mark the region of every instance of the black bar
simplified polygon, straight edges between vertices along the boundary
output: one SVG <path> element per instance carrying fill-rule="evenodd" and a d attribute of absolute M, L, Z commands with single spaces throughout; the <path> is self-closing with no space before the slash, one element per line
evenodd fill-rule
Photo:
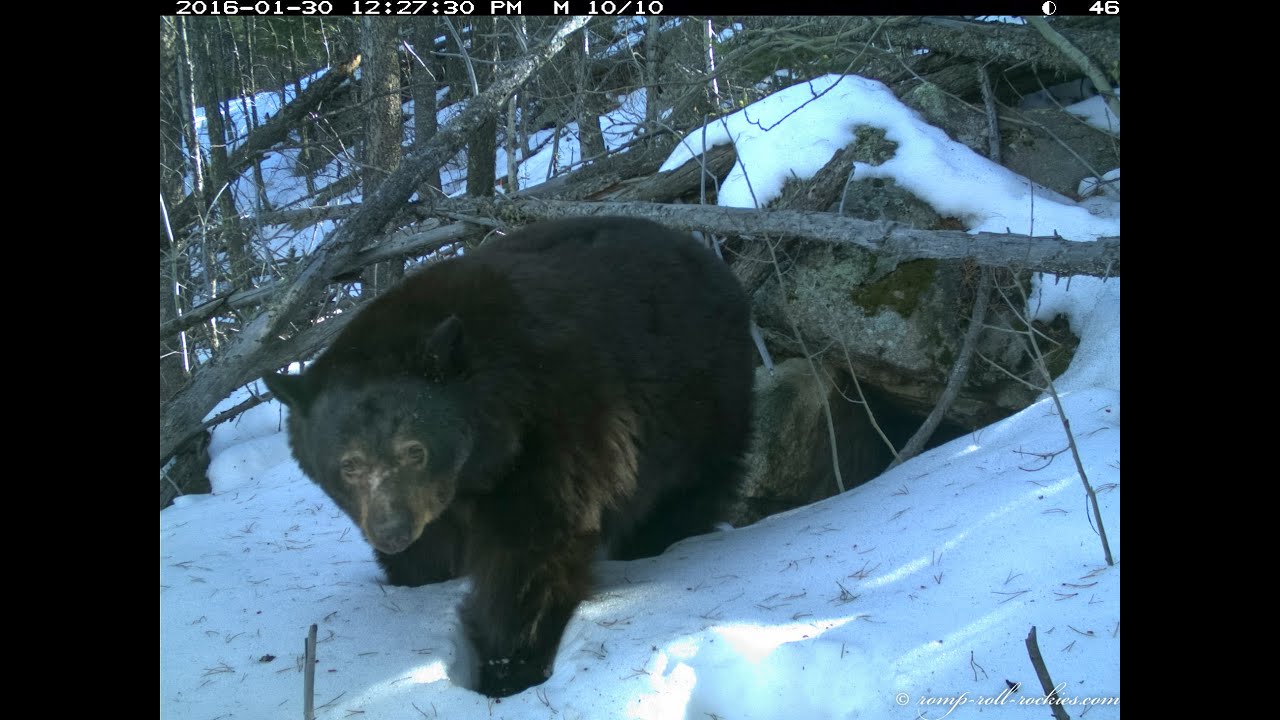
<path fill-rule="evenodd" d="M 160 15 L 237 15 L 253 17 L 292 16 L 314 16 L 321 17 L 358 15 L 407 17 L 416 16 L 516 16 L 589 15 L 608 17 L 739 15 L 743 8 L 725 0 L 161 0 Z M 955 16 L 1009 16 L 1044 15 L 1044 0 L 847 0 L 837 3 L 826 0 L 787 0 L 757 5 L 749 14 L 767 16 L 801 15 L 818 16 L 936 15 Z M 1052 15 L 1118 15 L 1119 3 L 1094 0 L 1052 0 Z M 1111 13 L 1102 9 L 1109 5 Z"/>

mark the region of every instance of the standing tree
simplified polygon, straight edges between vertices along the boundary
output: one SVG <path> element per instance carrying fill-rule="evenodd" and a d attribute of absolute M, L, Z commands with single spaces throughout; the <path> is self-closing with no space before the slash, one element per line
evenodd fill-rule
<path fill-rule="evenodd" d="M 414 52 L 409 62 L 411 82 L 411 93 L 414 103 L 414 126 L 413 146 L 416 151 L 424 148 L 437 131 L 438 117 L 437 93 L 441 85 L 440 79 L 443 72 L 443 65 L 437 60 L 435 50 L 436 38 L 443 30 L 439 19 L 432 17 L 419 17 L 409 21 L 410 43 Z M 442 185 L 439 167 L 428 170 L 423 182 L 417 189 L 420 200 L 427 203 L 432 203 L 439 198 Z"/>
<path fill-rule="evenodd" d="M 497 117 L 496 113 L 483 119 L 470 134 L 467 147 L 467 195 L 471 197 L 487 197 L 493 195 L 496 176 L 496 151 Z M 472 18 L 470 37 L 470 54 L 464 47 L 462 51 L 470 68 L 474 84 L 472 90 L 477 95 L 489 85 L 494 75 L 494 67 L 499 57 L 499 43 L 495 33 L 496 18 Z"/>
<path fill-rule="evenodd" d="M 385 180 L 400 164 L 403 133 L 399 55 L 398 50 L 400 21 L 395 18 L 374 18 L 366 16 L 361 19 L 363 68 L 361 83 L 363 102 L 365 106 L 365 140 L 362 178 L 364 197 L 371 197 Z M 396 259 L 374 265 L 364 272 L 364 288 L 375 295 L 403 277 L 403 260 Z"/>
<path fill-rule="evenodd" d="M 194 25 L 198 30 L 198 37 L 194 45 L 196 62 L 195 85 L 197 96 L 204 107 L 210 160 L 208 189 L 213 196 L 207 210 L 216 210 L 220 221 L 221 243 L 225 246 L 230 266 L 227 277 L 231 286 L 243 286 L 249 275 L 249 265 L 246 250 L 246 236 L 238 221 L 235 187 L 237 175 L 229 165 L 228 150 L 235 128 L 227 128 L 226 99 L 230 94 L 229 63 L 221 60 L 229 57 L 226 34 L 218 17 L 201 17 L 195 19 Z M 218 283 L 218 274 L 212 266 L 205 269 L 211 284 Z"/>

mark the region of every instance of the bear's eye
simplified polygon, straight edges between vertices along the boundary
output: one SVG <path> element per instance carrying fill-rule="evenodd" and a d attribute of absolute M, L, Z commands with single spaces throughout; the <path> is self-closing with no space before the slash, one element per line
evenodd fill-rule
<path fill-rule="evenodd" d="M 411 442 L 403 444 L 399 449 L 401 462 L 403 464 L 415 467 L 423 467 L 426 463 L 426 449 L 421 443 L 415 442 Z"/>
<path fill-rule="evenodd" d="M 363 460 L 357 456 L 348 456 L 341 459 L 340 465 L 342 473 L 347 476 L 352 476 L 358 474 L 363 468 Z"/>

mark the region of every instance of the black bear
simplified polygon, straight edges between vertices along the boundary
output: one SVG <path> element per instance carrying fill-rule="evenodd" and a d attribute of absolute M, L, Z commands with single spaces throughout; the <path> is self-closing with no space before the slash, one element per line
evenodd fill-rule
<path fill-rule="evenodd" d="M 621 218 L 545 221 L 495 239 L 464 256 L 430 265 L 367 304 L 302 376 L 268 375 L 263 381 L 291 410 L 288 427 L 292 452 L 303 470 L 362 528 L 391 584 L 416 586 L 467 574 L 473 586 L 459 614 L 479 661 L 477 690 L 489 696 L 506 697 L 547 679 L 564 629 L 590 586 L 589 566 L 600 548 L 619 560 L 656 555 L 676 540 L 710 530 L 738 489 L 742 457 L 747 448 L 754 361 L 747 296 L 726 264 L 692 238 L 649 221 Z"/>

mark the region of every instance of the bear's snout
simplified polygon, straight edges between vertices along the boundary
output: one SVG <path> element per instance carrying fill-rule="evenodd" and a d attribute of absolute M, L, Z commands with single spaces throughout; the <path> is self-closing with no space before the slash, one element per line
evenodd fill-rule
<path fill-rule="evenodd" d="M 365 530 L 367 538 L 373 546 L 384 553 L 395 554 L 404 551 L 416 538 L 416 526 L 410 513 L 395 513 L 383 518 L 371 518 Z"/>

